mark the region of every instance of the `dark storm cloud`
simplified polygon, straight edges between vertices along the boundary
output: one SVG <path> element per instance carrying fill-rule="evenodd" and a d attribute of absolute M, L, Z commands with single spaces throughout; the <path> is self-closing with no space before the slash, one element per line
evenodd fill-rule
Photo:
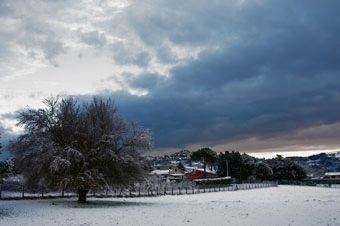
<path fill-rule="evenodd" d="M 129 47 L 120 42 L 119 42 L 117 43 L 116 43 L 111 46 L 111 50 L 113 54 L 113 59 L 118 63 L 124 65 L 136 65 L 142 67 L 147 67 L 151 59 L 151 57 L 149 53 L 145 51 L 141 51 L 137 50 L 133 47 Z"/>
<path fill-rule="evenodd" d="M 135 97 L 124 94 L 113 94 L 123 114 L 138 121 L 143 125 L 151 128 L 155 138 L 156 146 L 178 146 L 198 142 L 213 143 L 253 137 L 266 138 L 286 134 L 299 129 L 325 124 L 334 124 L 340 121 L 340 38 L 340 21 L 337 15 L 340 3 L 336 1 L 321 2 L 317 1 L 253 1 L 238 5 L 235 0 L 227 3 L 214 1 L 210 4 L 200 1 L 189 12 L 185 5 L 160 1 L 146 6 L 137 5 L 129 10 L 136 10 L 130 18 L 130 25 L 147 45 L 163 45 L 166 39 L 176 44 L 194 46 L 201 45 L 212 46 L 199 54 L 198 58 L 188 61 L 183 65 L 174 67 L 170 72 L 170 76 L 166 78 L 160 76 L 143 74 L 134 81 L 128 81 L 131 86 L 137 88 L 147 88 L 149 92 L 148 96 Z"/>
<path fill-rule="evenodd" d="M 107 40 L 104 34 L 101 34 L 97 31 L 92 31 L 90 32 L 79 32 L 79 36 L 82 42 L 83 42 L 89 45 L 99 48 L 103 47 L 107 42 Z"/>
<path fill-rule="evenodd" d="M 125 73 L 123 76 L 123 83 L 127 83 L 130 87 L 141 89 L 145 89 L 149 90 L 151 89 L 155 89 L 159 86 L 163 87 L 164 86 L 165 78 L 157 74 L 153 74 L 147 73 L 141 74 L 137 76 L 136 77 L 131 74 L 129 74 Z"/>

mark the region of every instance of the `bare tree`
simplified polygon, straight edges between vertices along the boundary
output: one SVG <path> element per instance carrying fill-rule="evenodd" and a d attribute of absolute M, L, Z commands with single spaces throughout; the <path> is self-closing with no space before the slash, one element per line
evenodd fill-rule
<path fill-rule="evenodd" d="M 86 195 L 90 189 L 105 188 L 116 185 L 127 186 L 132 182 L 143 178 L 142 169 L 142 160 L 137 151 L 151 148 L 150 136 L 149 131 L 138 126 L 134 122 L 128 123 L 119 115 L 113 101 L 94 98 L 91 103 L 80 104 L 73 97 L 60 100 L 55 97 L 44 100 L 45 108 L 36 110 L 28 108 L 19 114 L 19 124 L 25 127 L 26 133 L 10 144 L 8 149 L 16 154 L 16 162 L 19 168 L 31 184 L 36 184 L 43 180 L 51 187 L 63 186 L 67 184 L 77 191 L 79 197 L 78 202 L 86 202 Z"/>

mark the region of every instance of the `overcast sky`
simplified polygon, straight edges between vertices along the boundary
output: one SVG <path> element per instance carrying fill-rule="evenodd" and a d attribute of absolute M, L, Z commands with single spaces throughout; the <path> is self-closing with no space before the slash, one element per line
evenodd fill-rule
<path fill-rule="evenodd" d="M 151 130 L 154 140 L 154 152 L 171 151 L 187 148 L 193 150 L 207 145 L 218 151 L 234 149 L 243 152 L 276 152 L 322 150 L 338 150 L 340 146 L 340 37 L 340 1 L 336 0 L 248 0 L 205 1 L 195 0 L 178 1 L 174 0 L 121 0 L 117 1 L 95 0 L 72 1 L 68 0 L 0 0 L 0 130 L 4 142 L 22 132 L 15 124 L 15 112 L 27 106 L 39 108 L 43 99 L 52 95 L 73 95 L 81 99 L 86 99 L 93 95 L 111 97 L 115 100 L 121 114 L 128 120 L 134 120 Z"/>

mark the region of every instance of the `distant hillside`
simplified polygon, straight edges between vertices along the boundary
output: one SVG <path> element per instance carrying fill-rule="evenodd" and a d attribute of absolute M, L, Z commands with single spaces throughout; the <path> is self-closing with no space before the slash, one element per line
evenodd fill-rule
<path fill-rule="evenodd" d="M 330 154 L 322 153 L 306 157 L 288 157 L 286 158 L 292 160 L 303 167 L 306 171 L 308 176 L 312 178 L 319 178 L 324 176 L 325 172 L 340 172 L 340 152 Z"/>

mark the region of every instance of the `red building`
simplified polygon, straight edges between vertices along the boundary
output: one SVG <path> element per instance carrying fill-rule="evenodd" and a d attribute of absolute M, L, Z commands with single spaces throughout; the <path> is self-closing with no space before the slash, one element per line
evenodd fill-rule
<path fill-rule="evenodd" d="M 205 173 L 204 175 L 204 170 L 200 169 L 196 169 L 195 172 L 187 177 L 188 180 L 198 179 L 205 178 L 209 178 L 216 177 L 216 174 L 212 172 L 208 171 L 210 172 L 205 172 Z"/>

